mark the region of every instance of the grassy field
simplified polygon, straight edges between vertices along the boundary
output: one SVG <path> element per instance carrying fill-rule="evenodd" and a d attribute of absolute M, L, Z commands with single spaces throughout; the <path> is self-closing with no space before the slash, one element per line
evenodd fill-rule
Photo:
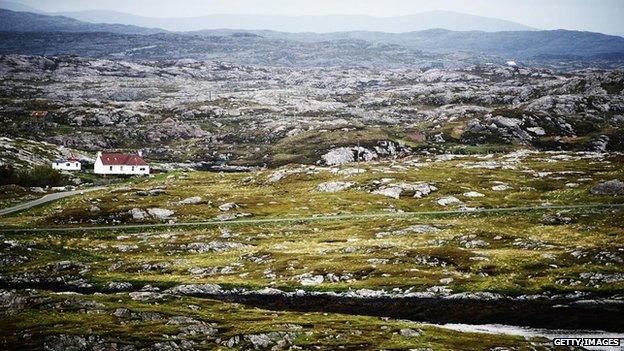
<path fill-rule="evenodd" d="M 426 211 L 465 208 L 486 208 L 567 204 L 616 203 L 620 201 L 616 196 L 593 196 L 588 189 L 605 180 L 624 178 L 623 156 L 617 155 L 603 159 L 591 154 L 521 154 L 478 156 L 436 157 L 362 164 L 330 168 L 310 166 L 287 166 L 278 170 L 225 174 L 203 172 L 175 173 L 162 175 L 127 186 L 73 198 L 2 219 L 0 224 L 21 226 L 26 225 L 48 226 L 81 223 L 156 223 L 161 221 L 153 218 L 133 219 L 129 212 L 133 209 L 164 208 L 175 212 L 170 218 L 176 221 L 204 221 L 225 214 L 244 213 L 255 218 L 388 211 Z M 317 191 L 317 185 L 327 182 L 353 182 L 348 190 L 332 193 Z M 423 183 L 435 186 L 437 190 L 421 198 L 414 198 L 415 190 L 407 186 Z M 405 189 L 397 199 L 379 195 L 375 191 L 402 185 Z M 452 196 L 463 202 L 444 206 L 438 205 L 438 199 Z M 223 211 L 218 207 L 230 203 L 237 205 L 228 211 Z M 192 197 L 201 197 L 200 201 L 186 204 L 182 201 Z M 483 197 L 466 197 L 468 192 L 479 192 Z M 90 211 L 95 205 L 100 211 Z"/>
<path fill-rule="evenodd" d="M 569 212 L 575 223 L 563 225 L 542 224 L 542 213 L 463 216 L 459 218 L 385 219 L 277 225 L 241 226 L 199 229 L 176 229 L 145 231 L 114 231 L 27 234 L 9 237 L 19 243 L 17 248 L 9 248 L 7 254 L 28 257 L 27 262 L 13 267 L 4 267 L 3 273 L 15 276 L 33 274 L 47 277 L 49 267 L 60 260 L 76 261 L 89 267 L 79 276 L 95 285 L 104 287 L 111 281 L 133 282 L 138 285 L 150 284 L 164 288 L 179 284 L 213 283 L 226 286 L 256 289 L 268 286 L 289 290 L 301 288 L 319 290 L 344 291 L 351 289 L 394 289 L 424 291 L 441 285 L 453 292 L 485 291 L 511 295 L 584 291 L 608 296 L 621 293 L 624 288 L 623 280 L 603 284 L 581 276 L 586 272 L 617 275 L 622 273 L 622 211 L 606 210 Z M 306 277 L 323 275 L 322 283 L 306 286 L 302 282 Z"/>
<path fill-rule="evenodd" d="M 87 285 L 103 293 L 90 296 L 61 295 L 41 290 L 21 290 L 2 293 L 34 296 L 8 300 L 25 301 L 21 311 L 5 307 L 2 334 L 4 345 L 28 345 L 46 340 L 47 334 L 98 335 L 98 339 L 145 346 L 151 342 L 194 341 L 196 348 L 227 350 L 227 340 L 238 335 L 241 341 L 232 348 L 254 348 L 246 336 L 279 331 L 278 339 L 305 349 L 397 350 L 427 348 L 435 350 L 548 349 L 548 344 L 511 337 L 465 334 L 401 321 L 333 314 L 266 311 L 229 303 L 184 297 L 153 301 L 134 301 L 125 293 L 113 293 L 106 289 L 111 282 L 123 282 L 137 290 L 147 285 L 162 290 L 182 284 L 218 284 L 224 288 L 299 290 L 344 292 L 365 289 L 393 292 L 434 292 L 443 294 L 486 292 L 512 296 L 539 294 L 587 294 L 582 296 L 618 298 L 624 291 L 624 211 L 620 208 L 598 208 L 561 211 L 531 211 L 500 213 L 471 213 L 471 209 L 525 206 L 622 203 L 620 196 L 594 195 L 589 190 L 604 180 L 624 179 L 622 156 L 597 157 L 591 154 L 523 153 L 510 155 L 425 158 L 350 165 L 333 168 L 293 166 L 244 174 L 223 174 L 200 172 L 175 172 L 63 200 L 0 219 L 6 228 L 59 227 L 111 225 L 110 230 L 3 233 L 1 275 L 9 288 L 18 282 L 62 282 L 71 286 Z M 438 211 L 463 208 L 466 214 L 251 224 L 229 223 L 233 218 L 260 219 L 342 214 Z M 209 335 L 179 335 L 180 326 L 168 318 L 180 315 L 194 318 L 217 330 Z M 182 228 L 122 229 L 113 225 L 203 221 L 221 219 L 221 225 Z M 319 191 L 319 185 L 329 182 L 350 182 L 351 188 L 332 193 Z M 418 198 L 415 184 L 428 184 L 438 189 Z M 406 189 L 395 199 L 378 193 L 394 186 Z M 139 312 L 157 312 L 162 318 L 145 321 L 135 315 Z M 153 208 L 172 211 L 162 218 L 150 214 Z M 118 318 L 111 314 L 119 307 L 133 311 Z M 421 329 L 423 335 L 409 336 L 400 329 Z M 459 202 L 443 206 L 439 200 L 454 196 Z M 30 339 L 18 338 L 27 329 Z"/>

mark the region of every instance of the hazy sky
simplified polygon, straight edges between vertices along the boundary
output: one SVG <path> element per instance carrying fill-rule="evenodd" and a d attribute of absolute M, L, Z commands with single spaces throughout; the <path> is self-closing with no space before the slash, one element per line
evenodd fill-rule
<path fill-rule="evenodd" d="M 107 9 L 127 12 L 139 15 L 161 17 L 183 17 L 213 14 L 268 14 L 291 15 L 354 14 L 377 16 L 394 16 L 434 10 L 444 10 L 455 11 L 510 20 L 542 29 L 571 29 L 595 31 L 612 34 L 624 34 L 624 0 L 13 0 L 47 11 L 73 11 L 95 9 Z"/>

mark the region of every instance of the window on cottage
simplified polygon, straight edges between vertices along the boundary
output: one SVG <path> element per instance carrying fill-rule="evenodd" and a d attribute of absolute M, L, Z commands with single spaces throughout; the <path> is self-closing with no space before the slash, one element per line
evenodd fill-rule
<path fill-rule="evenodd" d="M 113 166 L 110 166 L 110 171 L 113 171 Z"/>

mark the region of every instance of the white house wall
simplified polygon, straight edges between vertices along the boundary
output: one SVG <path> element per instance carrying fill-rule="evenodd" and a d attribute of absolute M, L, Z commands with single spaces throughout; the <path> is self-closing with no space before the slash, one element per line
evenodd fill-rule
<path fill-rule="evenodd" d="M 111 175 L 149 175 L 150 171 L 149 166 L 140 166 L 118 165 L 113 165 L 109 166 L 107 165 L 103 165 L 99 157 L 94 164 L 94 174 Z"/>
<path fill-rule="evenodd" d="M 81 170 L 81 164 L 78 162 L 69 162 L 59 163 L 53 162 L 52 164 L 52 168 L 56 170 L 77 171 Z"/>

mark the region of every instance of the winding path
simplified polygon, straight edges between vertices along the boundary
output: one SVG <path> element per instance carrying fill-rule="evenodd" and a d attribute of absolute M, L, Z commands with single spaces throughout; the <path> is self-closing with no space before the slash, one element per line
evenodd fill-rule
<path fill-rule="evenodd" d="M 77 195 L 104 189 L 106 187 L 97 187 L 86 189 L 61 192 L 46 195 L 38 199 L 11 207 L 2 209 L 0 209 L 0 216 L 18 212 L 40 205 L 61 199 Z"/>

